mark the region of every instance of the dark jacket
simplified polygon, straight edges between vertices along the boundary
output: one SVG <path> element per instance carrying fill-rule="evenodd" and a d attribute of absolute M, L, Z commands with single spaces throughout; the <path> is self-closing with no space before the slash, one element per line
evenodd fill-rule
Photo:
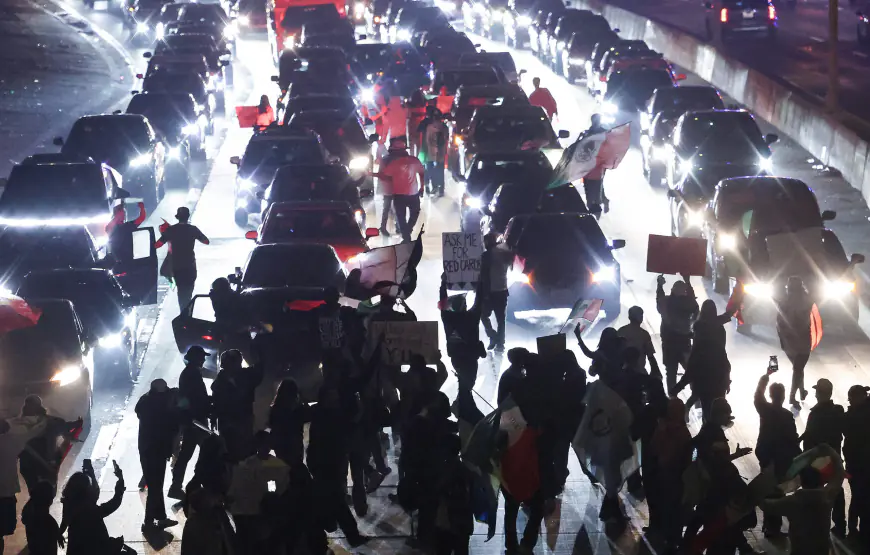
<path fill-rule="evenodd" d="M 836 404 L 831 400 L 819 402 L 819 403 L 811 409 L 808 416 L 804 433 L 800 438 L 803 442 L 803 447 L 805 451 L 824 443 L 828 445 L 840 454 L 843 438 L 843 432 L 845 421 L 845 412 L 842 406 Z"/>
<path fill-rule="evenodd" d="M 847 471 L 851 474 L 859 473 L 870 474 L 870 437 L 867 432 L 870 427 L 870 400 L 865 400 L 859 405 L 849 407 L 845 414 L 843 453 Z"/>
<path fill-rule="evenodd" d="M 313 409 L 305 403 L 299 403 L 292 407 L 273 406 L 270 412 L 269 421 L 275 454 L 289 466 L 302 462 L 304 455 L 303 437 L 305 424 L 311 421 Z"/>
<path fill-rule="evenodd" d="M 28 551 L 30 555 L 56 555 L 58 551 L 58 538 L 61 537 L 58 523 L 47 509 L 43 510 L 35 506 L 31 501 L 24 505 L 21 515 L 22 523 L 25 527 Z"/>
<path fill-rule="evenodd" d="M 64 518 L 68 531 L 67 547 L 66 551 L 67 555 L 117 555 L 120 551 L 120 541 L 110 537 L 103 519 L 112 514 L 120 507 L 124 492 L 124 480 L 117 480 L 113 497 L 107 502 L 100 504 L 85 501 L 80 504 L 64 504 Z"/>
<path fill-rule="evenodd" d="M 162 393 L 148 392 L 141 397 L 137 403 L 135 411 L 139 420 L 138 449 L 142 455 L 147 454 L 168 459 L 172 455 L 174 440 L 178 432 L 179 416 L 177 408 L 177 390 L 170 389 Z"/>
<path fill-rule="evenodd" d="M 682 390 L 685 383 L 691 384 L 694 393 L 705 396 L 722 397 L 730 386 L 731 379 L 730 375 L 731 367 L 725 347 L 725 330 L 722 318 L 727 317 L 730 321 L 730 314 L 713 320 L 695 322 L 693 329 L 693 341 L 685 375 L 677 385 L 677 391 Z"/>
<path fill-rule="evenodd" d="M 211 401 L 203 379 L 201 373 L 201 367 L 188 365 L 182 371 L 179 378 L 179 401 L 187 416 L 206 425 L 211 414 Z"/>
<path fill-rule="evenodd" d="M 657 309 L 662 317 L 661 330 L 661 335 L 673 334 L 687 336 L 692 334 L 693 325 L 699 314 L 699 307 L 692 287 L 687 283 L 687 294 L 682 296 L 666 295 L 662 285 L 658 284 L 656 297 Z"/>
<path fill-rule="evenodd" d="M 762 468 L 773 463 L 775 473 L 778 477 L 783 476 L 796 456 L 801 453 L 794 417 L 790 411 L 784 407 L 775 405 L 767 401 L 763 394 L 768 380 L 761 380 L 756 390 L 754 404 L 760 418 L 760 427 L 755 452 Z"/>
<path fill-rule="evenodd" d="M 810 315 L 813 303 L 807 294 L 798 294 L 791 296 L 787 296 L 785 300 L 778 305 L 778 309 L 776 326 L 782 349 L 790 356 L 797 354 L 808 354 L 812 351 Z"/>
<path fill-rule="evenodd" d="M 253 414 L 253 406 L 255 398 L 255 391 L 262 381 L 264 376 L 264 370 L 259 364 L 251 367 L 232 370 L 224 370 L 220 371 L 211 386 L 214 411 L 217 417 L 243 417 L 251 418 Z"/>

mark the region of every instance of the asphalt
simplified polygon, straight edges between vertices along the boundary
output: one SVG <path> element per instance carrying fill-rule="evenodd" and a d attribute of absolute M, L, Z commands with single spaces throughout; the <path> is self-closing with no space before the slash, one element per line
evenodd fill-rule
<path fill-rule="evenodd" d="M 164 378 L 173 386 L 183 365 L 172 336 L 171 321 L 178 313 L 175 297 L 164 288 L 162 302 L 150 312 L 150 323 L 140 336 L 143 354 L 140 374 L 134 385 L 96 395 L 91 429 L 85 442 L 75 447 L 62 471 L 62 477 L 79 468 L 84 457 L 94 460 L 106 499 L 114 489 L 110 460 L 116 460 L 124 470 L 127 486 L 121 509 L 106 519 L 111 535 L 122 535 L 138 553 L 179 553 L 182 525 L 167 530 L 165 535 L 145 538 L 140 531 L 145 498 L 135 487 L 141 474 L 136 446 L 137 420 L 132 407 L 154 378 Z M 636 304 L 646 309 L 646 325 L 658 346 L 659 319 L 654 304 L 655 277 L 645 272 L 647 235 L 669 233 L 665 190 L 649 186 L 642 176 L 639 150 L 632 148 L 619 168 L 608 173 L 605 182 L 612 210 L 600 220 L 608 238 L 627 240 L 626 248 L 616 253 L 622 268 L 623 309 Z M 229 162 L 230 156 L 240 154 L 250 134 L 228 122 L 210 145 L 208 163 L 201 168 L 202 177 L 189 195 L 175 194 L 165 199 L 148 223 L 155 224 L 182 203 L 194 208 L 193 220 L 213 242 L 211 246 L 198 248 L 199 275 L 196 292 L 206 293 L 210 282 L 240 266 L 252 246 L 232 220 L 234 167 Z M 570 482 L 561 499 L 561 522 L 548 522 L 554 533 L 552 550 L 541 540 L 534 553 L 621 554 L 651 553 L 641 532 L 647 517 L 646 504 L 629 496 L 622 497 L 632 521 L 627 531 L 615 535 L 604 529 L 597 519 L 601 493 L 589 485 L 572 456 Z M 823 208 L 839 212 L 831 226 L 840 236 L 848 252 L 870 253 L 870 212 L 862 197 L 840 178 L 815 169 L 809 156 L 793 143 L 784 140 L 773 147 L 777 173 L 803 179 L 815 189 Z M 751 396 L 771 354 L 781 355 L 773 330 L 759 327 L 753 336 L 738 335 L 729 327 L 728 340 L 733 382 L 729 398 L 738 421 L 728 432 L 732 444 L 754 446 L 759 424 Z M 450 182 L 445 198 L 423 202 L 424 257 L 419 270 L 420 284 L 409 303 L 421 320 L 438 320 L 436 301 L 441 265 L 440 232 L 458 230 L 457 184 Z M 869 340 L 865 337 L 844 339 L 830 331 L 806 368 L 808 385 L 824 375 L 834 383 L 836 401 L 843 404 L 849 385 L 868 382 Z M 411 531 L 410 520 L 385 498 L 396 486 L 395 472 L 370 499 L 370 513 L 360 520 L 361 531 L 375 538 L 360 553 L 414 553 L 405 543 Z M 529 70 L 527 77 L 540 76 L 559 102 L 560 118 L 554 127 L 570 129 L 573 138 L 586 127 L 596 106 L 581 86 L 568 85 L 526 52 L 513 52 L 518 67 Z M 273 71 L 266 44 L 262 39 L 241 40 L 234 102 L 245 103 L 265 92 L 276 92 L 269 78 Z M 533 314 L 508 321 L 507 344 L 535 349 L 535 337 L 555 332 L 566 316 L 567 310 Z M 498 379 L 508 362 L 504 356 L 491 354 L 480 365 L 475 389 L 480 409 L 486 412 L 494 405 Z M 479 525 L 472 539 L 472 553 L 495 554 L 503 551 L 502 526 L 494 540 L 484 544 L 485 530 Z M 113 17 L 101 12 L 86 15 L 88 21 L 120 40 Z M 781 546 L 770 545 L 756 529 L 751 534 L 751 542 L 770 553 L 785 553 Z M 22 527 L 6 541 L 10 553 L 19 553 L 25 545 Z M 759 471 L 753 455 L 740 460 L 741 474 L 748 479 Z M 709 283 L 698 281 L 695 290 L 724 307 L 726 299 L 710 291 Z M 257 392 L 260 410 L 271 400 L 271 382 Z M 603 324 L 597 323 L 588 333 L 590 344 L 595 344 Z M 798 430 L 803 429 L 811 398 L 797 417 Z M 333 548 L 340 553 L 349 550 L 341 537 L 334 537 Z M 864 302 L 859 320 L 866 332 L 870 321 Z M 443 389 L 452 399 L 456 392 L 456 381 L 451 378 Z M 366 207 L 370 217 L 378 218 L 379 202 Z M 501 46 L 479 39 L 487 50 L 502 50 Z M 691 416 L 692 430 L 699 428 L 699 413 Z M 127 49 L 132 60 L 142 57 L 135 49 Z M 172 507 L 172 514 L 183 522 L 179 507 Z M 395 469 L 395 454 L 391 449 L 388 460 Z M 580 364 L 586 368 L 589 361 L 578 353 Z M 789 382 L 786 371 L 775 378 Z M 625 324 L 624 315 L 612 325 Z M 60 517 L 59 502 L 52 510 Z M 19 497 L 20 506 L 26 498 L 26 492 Z"/>

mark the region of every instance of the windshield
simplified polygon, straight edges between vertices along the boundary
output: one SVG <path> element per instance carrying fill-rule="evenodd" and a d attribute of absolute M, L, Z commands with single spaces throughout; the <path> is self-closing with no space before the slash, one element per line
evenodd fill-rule
<path fill-rule="evenodd" d="M 356 222 L 354 216 L 350 210 L 319 210 L 293 209 L 277 211 L 273 209 L 269 214 L 264 224 L 264 231 L 261 242 L 281 242 L 297 240 L 341 240 L 359 242 L 361 235 L 359 226 Z"/>
<path fill-rule="evenodd" d="M 13 276 L 22 276 L 31 270 L 70 267 L 92 267 L 95 263 L 91 242 L 88 237 L 87 232 L 82 226 L 75 228 L 36 228 L 20 229 L 8 228 L 0 234 L 0 269 L 3 273 L 2 279 L 6 280 Z"/>
<path fill-rule="evenodd" d="M 205 84 L 200 76 L 195 73 L 168 73 L 160 72 L 153 74 L 143 81 L 143 91 L 148 92 L 180 92 L 193 95 L 195 99 L 204 101 L 207 94 Z"/>
<path fill-rule="evenodd" d="M 60 164 L 56 165 L 16 165 L 10 174 L 4 193 L 0 198 L 0 212 L 4 217 L 27 218 L 52 218 L 103 217 L 107 215 L 109 206 L 108 194 L 102 174 L 102 168 L 96 164 Z"/>
<path fill-rule="evenodd" d="M 41 306 L 42 314 L 35 326 L 11 331 L 0 336 L 0 364 L 5 370 L 0 377 L 0 383 L 11 385 L 44 382 L 65 366 L 71 364 L 76 364 L 81 357 L 81 348 L 74 320 L 74 314 L 68 303 L 52 302 Z"/>
<path fill-rule="evenodd" d="M 164 38 L 163 43 L 157 50 L 159 52 L 170 50 L 176 51 L 183 50 L 193 51 L 206 50 L 213 50 L 216 46 L 213 38 L 207 35 L 180 34 L 182 35 L 170 35 Z"/>
<path fill-rule="evenodd" d="M 270 179 L 278 167 L 294 163 L 321 163 L 325 162 L 317 141 L 310 137 L 287 137 L 285 138 L 271 138 L 267 140 L 254 140 L 250 141 L 243 157 L 240 172 L 246 175 L 254 173 L 269 173 Z"/>
<path fill-rule="evenodd" d="M 686 112 L 695 110 L 724 109 L 724 104 L 716 89 L 705 87 L 673 87 L 661 89 L 657 92 L 653 108 L 653 113 L 664 111 Z"/>
<path fill-rule="evenodd" d="M 473 54 L 463 54 L 461 57 L 461 63 L 466 64 L 477 64 L 477 63 L 497 66 L 507 73 L 516 73 L 516 68 L 514 62 L 510 53 L 504 52 L 495 52 L 497 53 Z"/>
<path fill-rule="evenodd" d="M 536 117 L 521 116 L 507 114 L 503 116 L 489 116 L 478 120 L 473 131 L 474 142 L 481 143 L 503 141 L 515 141 L 519 144 L 526 141 L 542 141 L 550 144 L 554 139 L 554 134 L 548 119 L 543 115 Z"/>
<path fill-rule="evenodd" d="M 617 73 L 610 75 L 606 90 L 605 98 L 611 98 L 623 96 L 627 96 L 640 101 L 649 99 L 656 90 L 660 88 L 673 87 L 673 83 L 668 72 L 664 70 L 637 70 Z"/>
<path fill-rule="evenodd" d="M 540 251 L 555 251 L 560 253 L 585 254 L 601 254 L 607 251 L 607 242 L 599 226 L 593 219 L 578 215 L 574 216 L 548 217 L 534 217 L 527 220 L 516 248 L 521 252 Z"/>
<path fill-rule="evenodd" d="M 340 18 L 339 14 L 334 4 L 320 4 L 316 5 L 291 7 L 286 9 L 281 23 L 283 28 L 290 29 L 300 29 L 306 22 L 322 20 L 338 22 Z"/>
<path fill-rule="evenodd" d="M 542 153 L 540 156 L 508 159 L 477 159 L 472 165 L 467 177 L 467 193 L 474 195 L 478 194 L 487 188 L 508 182 L 524 184 L 546 184 L 552 170 L 550 163 Z"/>
<path fill-rule="evenodd" d="M 328 110 L 336 110 L 350 114 L 356 110 L 355 102 L 352 97 L 345 97 L 321 95 L 312 95 L 308 96 L 293 97 L 289 99 L 286 107 L 285 122 L 289 122 L 290 118 L 295 114 L 309 110 L 321 109 Z"/>
<path fill-rule="evenodd" d="M 679 146 L 685 150 L 703 156 L 703 160 L 715 162 L 746 161 L 755 163 L 760 155 L 769 151 L 757 125 L 748 113 L 738 112 L 721 112 L 717 113 L 687 116 L 680 128 Z"/>
<path fill-rule="evenodd" d="M 129 116 L 127 117 L 112 117 L 84 118 L 77 121 L 73 126 L 62 148 L 63 154 L 75 157 L 94 157 L 96 161 L 108 161 L 114 158 L 119 158 L 125 161 L 126 157 L 150 150 L 151 136 L 146 123 L 140 118 Z"/>
<path fill-rule="evenodd" d="M 178 17 L 178 21 L 189 22 L 201 22 L 213 25 L 224 25 L 230 20 L 220 5 L 214 4 L 203 4 L 191 3 L 185 5 L 181 10 Z"/>
<path fill-rule="evenodd" d="M 58 298 L 72 301 L 85 329 L 99 336 L 119 331 L 123 324 L 123 292 L 117 280 L 106 273 L 94 271 L 95 272 L 52 272 L 30 275 L 25 278 L 17 294 L 25 298 Z"/>
<path fill-rule="evenodd" d="M 440 91 L 441 87 L 446 87 L 451 94 L 455 93 L 458 88 L 463 85 L 468 86 L 498 84 L 500 80 L 494 71 L 439 71 L 434 79 L 433 90 Z"/>
<path fill-rule="evenodd" d="M 360 45 L 355 48 L 352 54 L 352 64 L 364 68 L 375 68 L 380 69 L 390 64 L 396 56 L 392 45 L 386 44 L 373 44 L 369 45 Z"/>
<path fill-rule="evenodd" d="M 788 232 L 814 227 L 824 227 L 815 196 L 809 188 L 801 184 L 797 186 L 779 187 L 774 188 L 760 187 L 730 192 L 727 188 L 720 192 L 720 198 L 717 211 L 717 217 L 721 223 L 727 226 L 740 224 L 745 221 L 750 221 L 750 230 L 765 235 Z"/>
<path fill-rule="evenodd" d="M 246 287 L 314 287 L 321 288 L 334 284 L 341 271 L 341 265 L 333 251 L 328 248 L 284 248 L 280 246 L 269 245 L 256 248 L 252 251 L 243 275 L 242 284 Z"/>
<path fill-rule="evenodd" d="M 126 112 L 144 115 L 157 128 L 166 133 L 178 131 L 186 124 L 195 120 L 196 116 L 193 101 L 189 96 L 179 95 L 148 94 L 134 96 L 127 108 Z"/>

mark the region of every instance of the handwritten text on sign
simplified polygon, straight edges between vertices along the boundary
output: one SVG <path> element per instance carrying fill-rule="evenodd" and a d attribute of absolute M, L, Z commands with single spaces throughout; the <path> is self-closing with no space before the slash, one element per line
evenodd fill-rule
<path fill-rule="evenodd" d="M 464 289 L 473 289 L 473 284 L 478 281 L 481 267 L 481 257 L 484 250 L 480 233 L 444 232 L 442 236 L 442 247 L 443 269 L 446 275 L 446 282 Z"/>
<path fill-rule="evenodd" d="M 411 354 L 420 354 L 430 363 L 436 360 L 438 349 L 438 322 L 427 321 L 419 322 L 405 321 L 401 322 L 375 321 L 370 324 L 369 336 L 375 340 L 383 335 L 383 359 L 386 363 L 395 365 L 410 364 Z"/>

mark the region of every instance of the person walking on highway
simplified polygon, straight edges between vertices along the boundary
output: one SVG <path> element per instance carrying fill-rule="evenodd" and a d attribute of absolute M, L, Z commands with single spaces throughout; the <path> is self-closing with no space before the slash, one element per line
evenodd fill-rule
<path fill-rule="evenodd" d="M 642 356 L 638 359 L 637 368 L 639 372 L 646 373 L 645 362 L 649 361 L 651 369 L 650 371 L 651 375 L 661 377 L 661 372 L 655 358 L 655 349 L 652 343 L 651 335 L 643 328 L 644 312 L 640 306 L 632 306 L 628 312 L 629 323 L 619 329 L 618 334 L 623 340 L 623 346 L 625 349 L 630 348 L 635 348 Z"/>
<path fill-rule="evenodd" d="M 139 421 L 138 446 L 144 481 L 148 487 L 144 522 L 142 526 L 143 533 L 176 525 L 177 521 L 167 518 L 163 490 L 167 462 L 172 455 L 176 436 L 178 431 L 177 392 L 171 390 L 164 379 L 156 379 L 151 382 L 150 390 L 143 395 L 136 404 L 135 411 Z"/>
<path fill-rule="evenodd" d="M 275 115 L 267 95 L 262 95 L 258 107 L 257 111 L 256 126 L 259 128 L 264 128 L 270 126 L 275 120 Z"/>
<path fill-rule="evenodd" d="M 241 352 L 235 349 L 231 349 L 222 353 L 220 359 L 220 371 L 211 386 L 214 411 L 220 436 L 225 440 L 229 461 L 238 462 L 252 454 L 254 447 L 254 411 L 255 391 L 262 381 L 264 376 L 262 365 L 258 365 L 248 368 L 243 368 L 243 358 Z"/>
<path fill-rule="evenodd" d="M 665 281 L 664 275 L 660 275 L 657 279 L 657 288 L 656 299 L 657 309 L 662 318 L 660 331 L 661 335 L 663 363 L 665 367 L 668 393 L 672 394 L 675 389 L 677 380 L 677 371 L 680 364 L 686 367 L 691 350 L 693 325 L 699 314 L 699 307 L 688 277 L 684 275 L 683 280 L 679 280 L 673 284 L 670 295 L 666 295 L 663 288 Z"/>
<path fill-rule="evenodd" d="M 800 437 L 805 452 L 821 444 L 827 444 L 840 456 L 842 446 L 845 417 L 844 407 L 833 402 L 833 384 L 829 379 L 821 378 L 814 387 L 817 403 L 809 412 L 804 432 Z M 845 537 L 847 531 L 845 509 L 845 500 L 842 490 L 834 501 L 832 513 L 833 528 L 831 532 L 840 537 Z"/>
<path fill-rule="evenodd" d="M 447 142 L 449 133 L 440 110 L 431 106 L 427 106 L 427 116 L 420 122 L 417 132 L 422 138 L 420 144 L 421 160 L 425 165 L 425 182 L 427 193 L 431 195 L 444 196 L 445 179 L 444 174 L 444 164 L 446 156 Z"/>
<path fill-rule="evenodd" d="M 811 325 L 811 315 L 813 303 L 804 286 L 802 279 L 797 276 L 792 276 L 787 281 L 785 298 L 778 305 L 776 327 L 782 349 L 792 364 L 792 381 L 789 401 L 798 411 L 802 407 L 795 396 L 799 393 L 802 402 L 808 394 L 804 386 L 804 370 L 812 350 Z"/>
<path fill-rule="evenodd" d="M 411 233 L 415 225 L 420 212 L 420 199 L 423 189 L 424 169 L 422 164 L 418 159 L 407 152 L 407 145 L 404 137 L 391 139 L 389 153 L 382 164 L 378 172 L 371 174 L 379 179 L 389 183 L 395 208 L 397 226 L 405 242 L 411 242 Z M 382 218 L 382 229 L 385 223 Z"/>
<path fill-rule="evenodd" d="M 391 96 L 386 106 L 384 116 L 384 131 L 392 145 L 392 140 L 401 138 L 407 143 L 408 123 L 410 114 L 409 110 L 403 103 L 401 97 L 397 96 Z"/>
<path fill-rule="evenodd" d="M 605 170 L 596 166 L 588 174 L 583 177 L 583 183 L 587 206 L 590 212 L 596 216 L 600 215 L 602 208 L 602 204 L 605 213 L 609 212 L 609 199 L 607 198 L 603 188 L 603 178 Z M 602 126 L 600 114 L 592 114 L 590 127 L 581 134 L 578 141 L 588 136 L 602 133 L 606 133 L 607 129 Z"/>
<path fill-rule="evenodd" d="M 533 82 L 534 91 L 529 96 L 529 103 L 533 106 L 542 107 L 551 121 L 554 116 L 558 114 L 558 109 L 555 99 L 547 88 L 541 87 L 541 81 L 539 77 L 535 77 L 532 82 Z"/>
<path fill-rule="evenodd" d="M 191 300 L 197 275 L 197 270 L 194 249 L 196 240 L 206 245 L 211 242 L 197 227 L 189 223 L 190 215 L 190 209 L 184 206 L 178 208 L 175 216 L 179 223 L 170 226 L 163 231 L 156 244 L 157 249 L 168 243 L 170 251 L 167 256 L 176 287 L 180 311 L 184 309 Z"/>
<path fill-rule="evenodd" d="M 490 233 L 484 237 L 484 244 L 485 250 L 481 259 L 481 265 L 480 280 L 477 293 L 481 299 L 482 305 L 481 322 L 490 340 L 487 350 L 503 351 L 505 343 L 505 326 L 508 291 L 507 274 L 513 262 L 511 252 L 505 247 L 498 244 L 496 234 Z M 496 319 L 496 329 L 493 328 L 490 318 L 493 313 Z"/>
<path fill-rule="evenodd" d="M 690 409 L 696 401 L 700 400 L 704 419 L 708 418 L 711 404 L 714 399 L 725 397 L 730 388 L 731 378 L 731 365 L 726 352 L 726 334 L 724 326 L 732 318 L 730 313 L 718 315 L 714 300 L 708 299 L 702 304 L 698 318 L 694 323 L 691 349 L 685 366 L 686 370 L 684 377 L 677 383 L 676 392 L 682 391 L 686 384 L 691 384 L 692 394 L 686 406 Z"/>
<path fill-rule="evenodd" d="M 184 493 L 183 482 L 187 466 L 196 448 L 201 445 L 208 433 L 196 424 L 208 427 L 211 414 L 211 403 L 202 374 L 203 366 L 206 359 L 206 352 L 201 346 L 191 346 L 184 357 L 186 364 L 179 377 L 179 404 L 183 415 L 181 447 L 172 472 L 172 483 L 168 492 L 169 497 L 181 500 L 185 498 Z"/>

